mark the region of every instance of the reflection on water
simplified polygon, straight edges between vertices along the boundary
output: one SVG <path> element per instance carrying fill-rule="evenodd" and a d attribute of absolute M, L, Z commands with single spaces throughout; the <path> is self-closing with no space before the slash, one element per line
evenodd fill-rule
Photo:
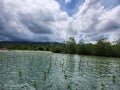
<path fill-rule="evenodd" d="M 55 54 L 48 52 L 1 52 L 0 55 L 0 90 L 120 90 L 120 59 L 118 58 L 108 58 L 103 57 L 83 56 L 76 55 L 60 54 Z"/>

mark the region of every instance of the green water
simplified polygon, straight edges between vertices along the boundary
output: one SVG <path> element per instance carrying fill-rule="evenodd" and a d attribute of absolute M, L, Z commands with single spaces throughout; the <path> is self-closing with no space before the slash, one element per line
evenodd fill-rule
<path fill-rule="evenodd" d="M 0 90 L 120 90 L 120 58 L 107 58 L 103 57 L 87 56 L 76 55 L 60 54 L 55 54 L 48 52 L 16 52 L 10 51 L 12 52 L 0 52 Z"/>

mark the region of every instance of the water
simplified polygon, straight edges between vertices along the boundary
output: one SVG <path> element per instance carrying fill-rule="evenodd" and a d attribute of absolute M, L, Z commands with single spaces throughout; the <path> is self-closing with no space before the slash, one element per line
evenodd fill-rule
<path fill-rule="evenodd" d="M 10 51 L 12 52 L 0 52 L 0 90 L 120 90 L 120 58 L 107 58 L 103 57 L 87 56 L 76 55 L 62 54 L 55 54 L 48 52 L 16 52 Z"/>

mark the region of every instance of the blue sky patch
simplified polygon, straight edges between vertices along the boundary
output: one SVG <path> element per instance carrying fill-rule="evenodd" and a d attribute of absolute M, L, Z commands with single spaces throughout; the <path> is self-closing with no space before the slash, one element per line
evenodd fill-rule
<path fill-rule="evenodd" d="M 84 3 L 84 0 L 71 0 L 71 2 L 69 3 L 65 3 L 65 0 L 58 0 L 59 3 L 61 7 L 61 10 L 65 11 L 71 16 L 77 12 L 80 5 Z"/>

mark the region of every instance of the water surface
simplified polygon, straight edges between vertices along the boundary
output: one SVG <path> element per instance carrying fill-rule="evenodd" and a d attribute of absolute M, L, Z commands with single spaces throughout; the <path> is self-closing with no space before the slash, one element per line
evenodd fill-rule
<path fill-rule="evenodd" d="M 0 52 L 0 90 L 120 90 L 120 58 L 108 58 L 104 57 L 86 56 L 77 55 L 61 54 L 55 54 L 48 52 L 16 52 L 12 51 L 10 52 Z"/>

